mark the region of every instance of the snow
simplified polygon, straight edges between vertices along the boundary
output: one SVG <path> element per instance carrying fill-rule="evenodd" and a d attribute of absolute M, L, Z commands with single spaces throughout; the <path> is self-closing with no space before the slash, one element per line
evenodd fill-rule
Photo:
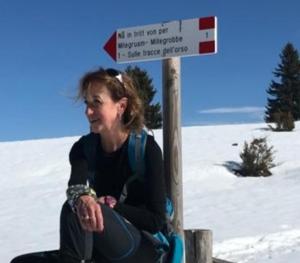
<path fill-rule="evenodd" d="M 212 229 L 214 243 L 213 253 L 215 257 L 241 263 L 292 263 L 300 262 L 300 210 L 299 206 L 300 194 L 300 160 L 297 156 L 300 148 L 300 122 L 297 122 L 295 131 L 276 133 L 269 131 L 265 123 L 253 124 L 188 127 L 182 128 L 184 211 L 184 229 Z M 17 255 L 34 251 L 57 249 L 59 240 L 59 218 L 60 208 L 65 199 L 65 192 L 70 170 L 68 155 L 71 146 L 79 137 L 62 138 L 0 143 L 0 157 L 2 196 L 0 203 L 0 254 L 1 262 L 8 262 Z M 276 167 L 272 168 L 273 176 L 264 178 L 246 178 L 234 176 L 231 169 L 241 161 L 239 155 L 245 141 L 266 136 L 268 145 L 274 145 Z M 158 143 L 162 146 L 162 131 L 157 129 L 155 136 Z"/>

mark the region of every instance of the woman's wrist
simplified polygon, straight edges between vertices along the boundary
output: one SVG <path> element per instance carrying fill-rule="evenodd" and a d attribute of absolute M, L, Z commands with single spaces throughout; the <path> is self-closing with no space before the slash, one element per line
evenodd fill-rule
<path fill-rule="evenodd" d="M 97 196 L 95 190 L 90 187 L 86 185 L 81 185 L 73 185 L 69 186 L 66 192 L 68 202 L 72 208 L 75 213 L 76 209 L 76 205 L 79 198 L 84 195 L 90 196 L 97 200 Z"/>

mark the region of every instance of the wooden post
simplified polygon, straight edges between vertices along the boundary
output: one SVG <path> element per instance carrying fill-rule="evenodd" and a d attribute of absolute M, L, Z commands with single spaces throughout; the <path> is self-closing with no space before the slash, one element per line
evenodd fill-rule
<path fill-rule="evenodd" d="M 163 84 L 163 131 L 164 169 L 166 177 L 167 192 L 173 203 L 175 212 L 173 221 L 173 225 L 176 231 L 181 234 L 184 241 L 183 222 L 183 206 L 182 183 L 182 162 L 181 139 L 181 113 L 180 71 L 180 57 L 176 57 L 162 60 Z"/>
<path fill-rule="evenodd" d="M 186 262 L 189 263 L 213 263 L 212 252 L 212 231 L 210 230 L 185 230 L 185 246 Z"/>

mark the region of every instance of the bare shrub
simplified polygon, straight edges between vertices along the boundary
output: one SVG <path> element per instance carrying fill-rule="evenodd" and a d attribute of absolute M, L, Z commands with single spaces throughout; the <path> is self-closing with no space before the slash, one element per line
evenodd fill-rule
<path fill-rule="evenodd" d="M 265 136 L 262 138 L 257 138 L 253 139 L 251 143 L 249 144 L 245 141 L 243 150 L 240 154 L 242 161 L 241 168 L 239 172 L 242 176 L 251 176 L 255 177 L 264 176 L 269 176 L 273 174 L 269 170 L 276 165 L 273 164 L 273 156 L 274 152 L 272 147 L 274 146 L 268 147 Z"/>

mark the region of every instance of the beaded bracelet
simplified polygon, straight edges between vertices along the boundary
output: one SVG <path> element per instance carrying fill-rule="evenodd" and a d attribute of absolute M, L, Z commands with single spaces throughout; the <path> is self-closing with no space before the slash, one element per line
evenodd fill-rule
<path fill-rule="evenodd" d="M 97 199 L 97 196 L 95 191 L 90 187 L 86 185 L 80 184 L 76 185 L 73 185 L 69 186 L 66 192 L 68 202 L 72 208 L 72 209 L 75 213 L 76 209 L 75 207 L 78 199 L 78 198 L 83 195 L 88 195 L 94 198 L 95 199 Z"/>

